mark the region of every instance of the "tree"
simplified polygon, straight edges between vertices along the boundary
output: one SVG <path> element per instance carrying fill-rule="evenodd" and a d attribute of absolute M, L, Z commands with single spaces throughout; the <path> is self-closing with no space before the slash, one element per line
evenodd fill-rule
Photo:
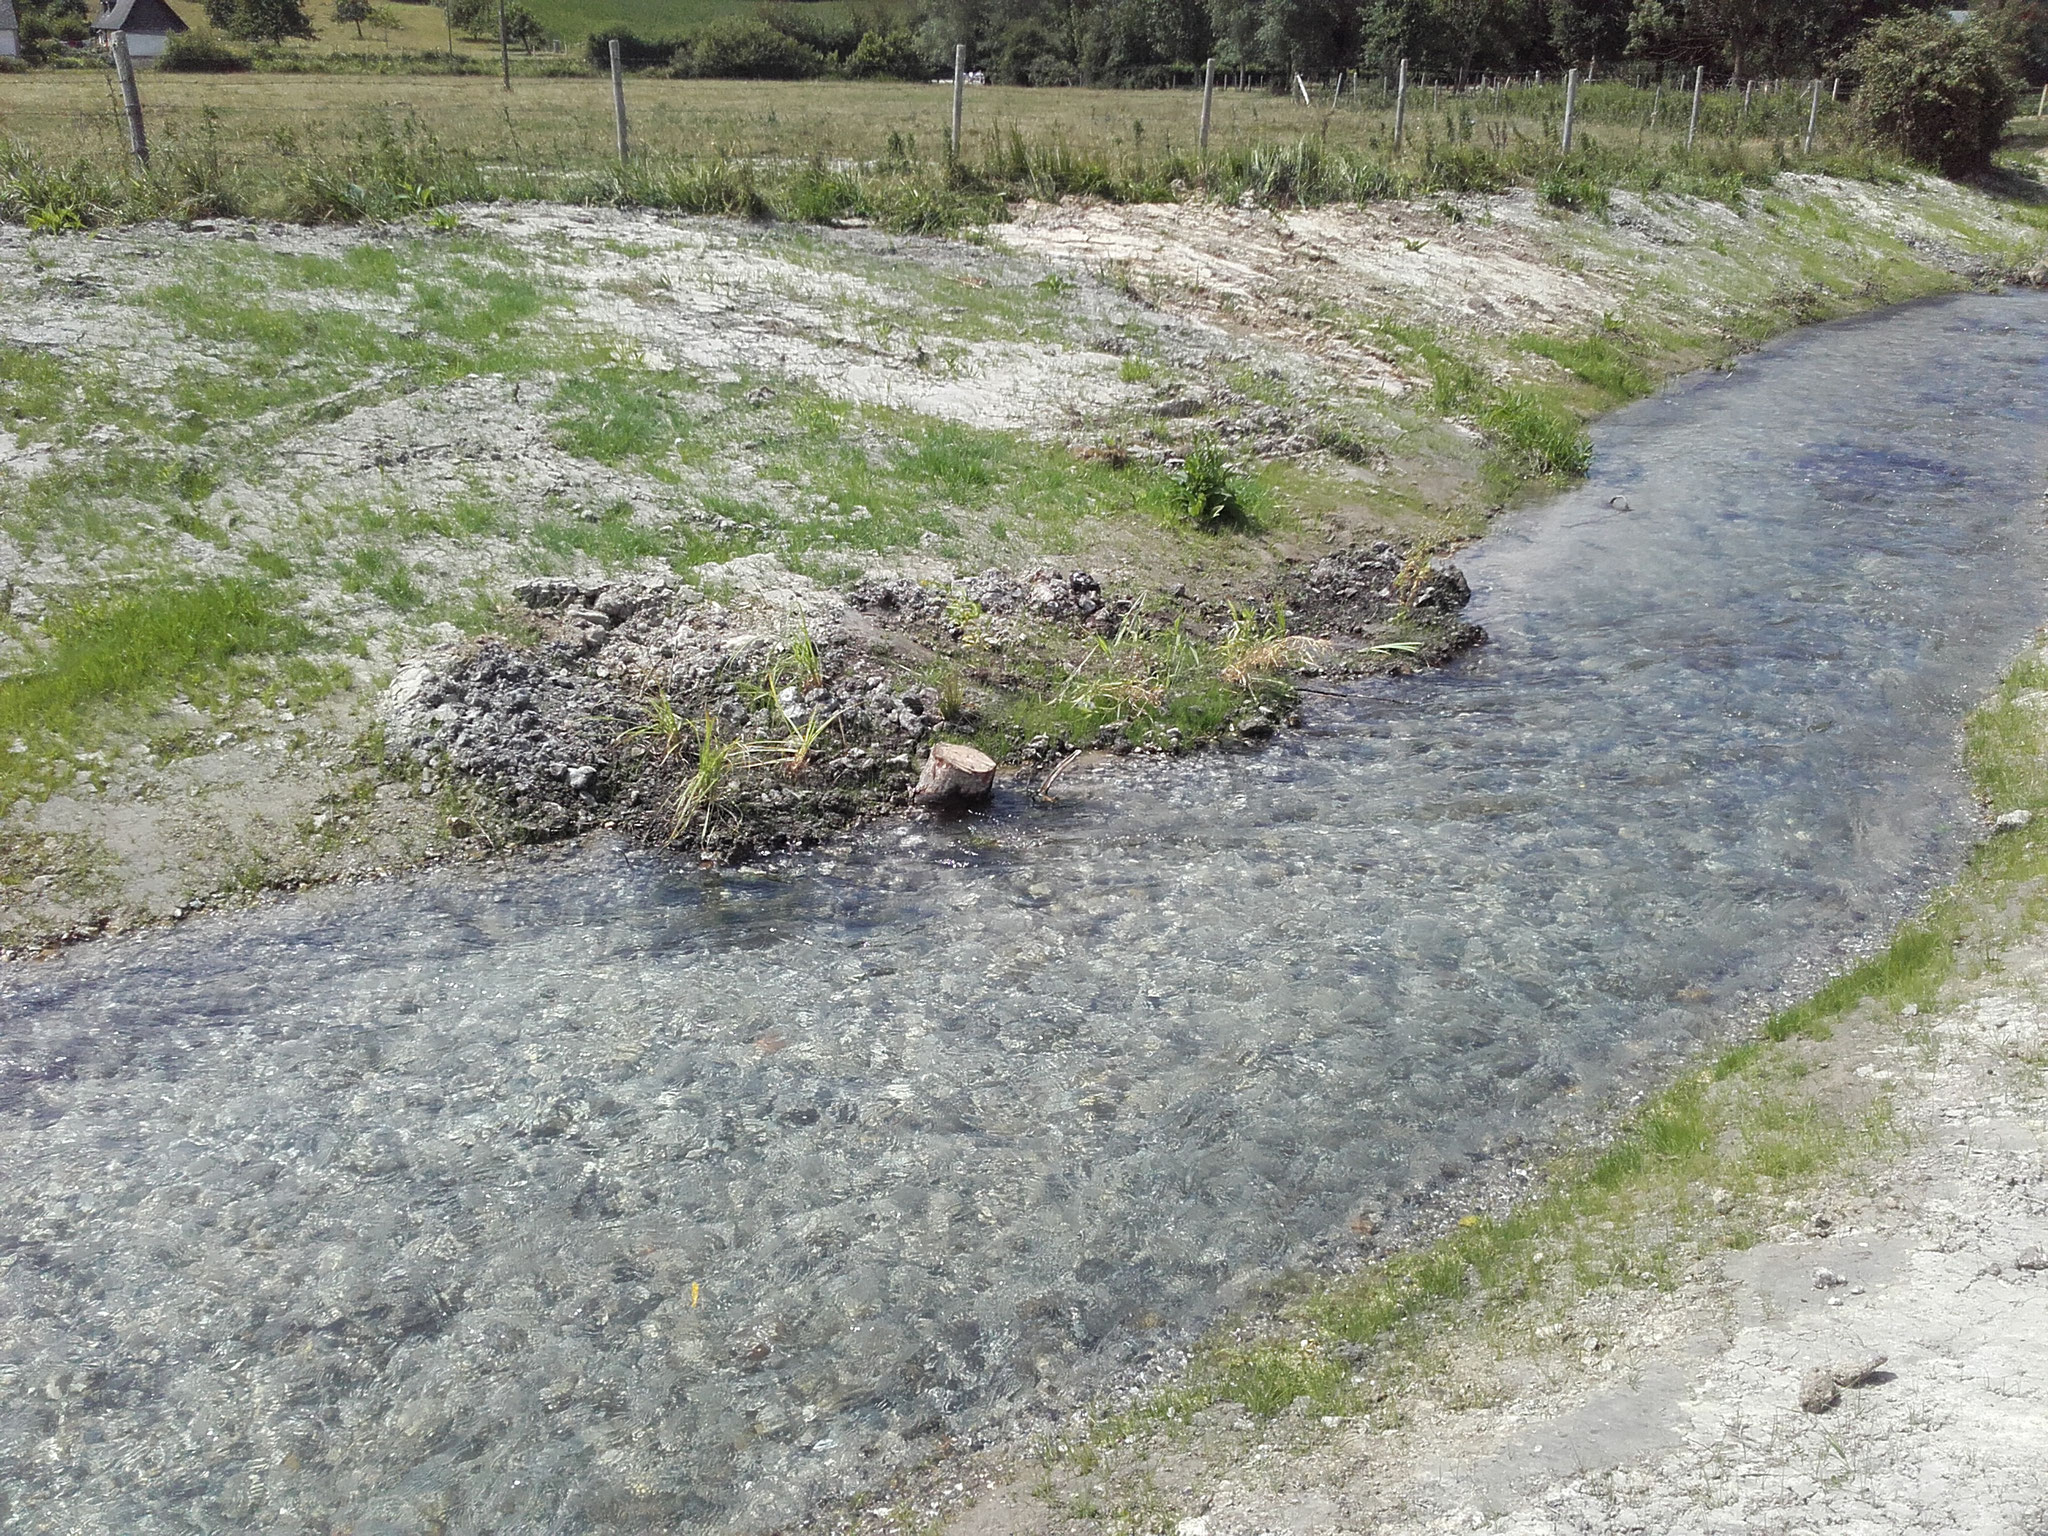
<path fill-rule="evenodd" d="M 1976 15 L 1988 32 L 2007 53 L 2012 69 L 2031 84 L 2039 85 L 2048 80 L 2048 0 L 1980 0 Z"/>
<path fill-rule="evenodd" d="M 57 43 L 77 45 L 90 39 L 89 19 L 85 0 L 18 0 L 19 46 L 23 57 L 30 63 L 39 63 L 55 54 Z"/>
<path fill-rule="evenodd" d="M 1859 126 L 1871 138 L 1915 162 L 1932 166 L 1953 177 L 1987 171 L 2016 101 L 2004 47 L 1986 27 L 1975 23 L 1959 25 L 1940 14 L 1887 19 L 1876 24 L 1856 45 L 1849 60 L 1860 79 L 1855 102 Z"/>
<path fill-rule="evenodd" d="M 521 46 L 531 56 L 537 45 L 545 42 L 547 34 L 537 17 L 523 4 L 509 4 L 505 14 L 505 28 L 508 41 Z"/>
<path fill-rule="evenodd" d="M 495 38 L 497 33 L 497 0 L 445 0 L 451 29 L 467 38 Z"/>
<path fill-rule="evenodd" d="M 1363 66 L 1389 76 L 1394 74 L 1402 57 L 1414 60 L 1418 67 L 1427 61 L 1428 41 L 1433 32 L 1430 0 L 1372 0 L 1361 13 L 1360 59 Z"/>
<path fill-rule="evenodd" d="M 1346 0 L 1264 0 L 1252 40 L 1257 61 L 1274 70 L 1318 73 L 1349 64 L 1357 54 L 1359 11 Z"/>
<path fill-rule="evenodd" d="M 1713 40 L 1722 59 L 1734 76 L 1740 79 L 1757 64 L 1760 48 L 1778 23 L 1787 18 L 1787 0 L 1687 0 L 1687 20 Z"/>
<path fill-rule="evenodd" d="M 235 40 L 281 43 L 288 38 L 312 39 L 315 31 L 299 0 L 207 0 L 207 13 L 215 29 Z"/>
<path fill-rule="evenodd" d="M 1548 36 L 1558 58 L 1569 63 L 1620 58 L 1628 44 L 1629 0 L 1553 0 L 1548 9 Z"/>
<path fill-rule="evenodd" d="M 364 38 L 363 23 L 370 19 L 372 8 L 368 0 L 333 0 L 332 18 L 336 24 L 354 24 L 356 37 L 360 40 Z"/>

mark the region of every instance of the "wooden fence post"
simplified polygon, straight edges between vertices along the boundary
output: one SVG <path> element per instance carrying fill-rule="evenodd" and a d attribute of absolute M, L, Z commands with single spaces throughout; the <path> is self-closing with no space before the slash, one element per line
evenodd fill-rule
<path fill-rule="evenodd" d="M 627 161 L 629 152 L 626 107 L 623 79 L 620 39 L 609 39 L 609 59 L 615 117 L 617 152 L 622 164 Z"/>
<path fill-rule="evenodd" d="M 1575 67 L 1569 71 L 1567 78 L 1562 137 L 1562 151 L 1567 154 L 1572 150 L 1575 122 L 1576 100 L 1580 77 L 1579 71 Z"/>
<path fill-rule="evenodd" d="M 1407 92 L 1408 62 L 1406 58 L 1399 60 L 1396 89 L 1394 132 L 1394 151 L 1399 152 L 1403 144 L 1405 121 L 1405 108 Z"/>
<path fill-rule="evenodd" d="M 1804 139 L 1803 152 L 1808 155 L 1812 154 L 1817 127 L 1818 109 L 1821 91 L 1821 82 L 1817 77 L 1811 84 L 1811 99 L 1809 119 Z"/>
<path fill-rule="evenodd" d="M 1206 157 L 1211 122 L 1215 69 L 1215 60 L 1212 55 L 1206 62 L 1201 110 L 1198 131 L 1198 153 Z"/>
<path fill-rule="evenodd" d="M 506 0 L 498 0 L 498 26 L 501 57 L 501 65 L 503 89 L 510 93 L 511 83 L 509 64 L 509 39 L 506 8 Z"/>
<path fill-rule="evenodd" d="M 130 148 L 143 169 L 147 171 L 149 160 L 142 111 L 134 66 L 124 31 L 115 31 L 111 41 L 113 61 L 122 97 Z"/>
<path fill-rule="evenodd" d="M 1704 83 L 1704 66 L 1700 66 L 1696 70 L 1686 144 L 1688 151 L 1694 146 L 1698 127 Z"/>
<path fill-rule="evenodd" d="M 2048 85 L 2044 85 L 2037 110 L 2036 118 L 2048 116 Z"/>
<path fill-rule="evenodd" d="M 956 44 L 952 104 L 951 133 L 950 142 L 952 159 L 957 162 L 960 158 L 961 146 L 965 68 L 964 70 L 965 43 Z"/>

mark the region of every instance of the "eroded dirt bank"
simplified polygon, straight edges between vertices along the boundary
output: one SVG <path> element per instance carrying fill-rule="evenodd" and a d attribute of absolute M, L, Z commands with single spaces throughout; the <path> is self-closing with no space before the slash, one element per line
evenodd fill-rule
<path fill-rule="evenodd" d="M 1989 197 L 1932 182 L 1880 188 L 1791 177 L 1731 204 L 1619 195 L 1604 218 L 1542 206 L 1526 195 L 1288 213 L 1212 208 L 1027 207 L 980 245 L 530 206 L 460 210 L 458 229 L 315 230 L 225 223 L 54 238 L 0 233 L 0 344 L 10 416 L 0 434 L 0 684 L 10 691 L 0 830 L 7 950 L 171 917 L 263 889 L 380 871 L 606 821 L 676 824 L 678 768 L 701 758 L 707 711 L 756 772 L 731 779 L 735 806 L 834 802 L 833 823 L 897 796 L 916 743 L 941 726 L 985 741 L 1028 772 L 1074 748 L 1161 748 L 1260 732 L 1313 702 L 1283 685 L 1313 635 L 1342 641 L 1355 668 L 1416 666 L 1463 642 L 1409 598 L 1431 555 L 1477 533 L 1502 500 L 1584 466 L 1584 418 L 1795 323 L 2034 269 L 2042 232 Z M 495 768 L 477 755 L 512 723 L 519 694 L 560 697 L 562 734 Z M 1379 562 L 1394 552 L 1356 613 L 1311 619 L 1319 560 Z M 1084 616 L 1013 600 L 1055 578 L 1102 607 Z M 673 654 L 649 671 L 645 630 L 659 610 Z M 1206 527 L 1184 514 L 1224 491 L 1232 514 Z M 618 624 L 601 606 L 608 591 L 650 615 Z M 555 604 L 515 596 L 536 581 L 561 583 Z M 861 586 L 914 600 L 863 604 Z"/>

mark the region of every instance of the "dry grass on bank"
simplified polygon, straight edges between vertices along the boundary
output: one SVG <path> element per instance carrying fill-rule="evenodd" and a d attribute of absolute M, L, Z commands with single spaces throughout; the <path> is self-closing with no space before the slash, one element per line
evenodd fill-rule
<path fill-rule="evenodd" d="M 382 123 L 411 125 L 449 154 L 540 175 L 600 172 L 613 164 L 613 130 L 609 87 L 601 79 L 519 79 L 509 94 L 489 76 L 293 75 L 185 76 L 151 73 L 143 79 L 145 117 L 152 139 L 164 146 L 208 144 L 250 169 L 278 172 Z M 703 81 L 633 78 L 628 87 L 632 139 L 645 163 L 700 159 L 878 161 L 891 156 L 938 160 L 943 154 L 951 95 L 948 86 L 891 83 Z M 1310 109 L 1297 97 L 1223 90 L 1216 97 L 1210 146 L 1217 159 L 1309 141 L 1323 154 L 1367 156 L 1393 164 L 1441 155 L 1515 159 L 1554 153 L 1562 93 L 1548 89 L 1436 101 L 1419 91 L 1409 107 L 1405 155 L 1391 154 L 1392 118 L 1375 92 Z M 1199 111 L 1199 92 L 987 88 L 968 93 L 965 161 L 976 167 L 1009 154 L 1014 140 L 1106 164 L 1125 173 L 1193 155 Z M 1684 156 L 1682 116 L 1669 100 L 1623 86 L 1599 86 L 1581 96 L 1582 151 L 1646 165 L 1682 161 L 1770 169 L 1799 147 L 1805 105 L 1789 98 L 1759 99 L 1746 119 L 1733 96 L 1709 99 L 1699 155 Z M 97 73 L 67 69 L 12 77 L 0 99 L 0 142 L 48 164 L 87 163 L 106 173 L 124 168 L 126 151 L 111 81 Z M 1841 151 L 1846 120 L 1831 106 L 1823 113 L 1822 154 Z"/>

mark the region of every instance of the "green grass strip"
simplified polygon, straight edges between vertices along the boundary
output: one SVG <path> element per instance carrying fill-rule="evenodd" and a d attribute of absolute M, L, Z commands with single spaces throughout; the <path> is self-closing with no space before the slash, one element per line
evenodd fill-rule
<path fill-rule="evenodd" d="M 72 610 L 49 626 L 53 642 L 33 669 L 0 681 L 0 794 L 14 794 L 47 777 L 59 752 L 88 744 L 111 709 L 212 681 L 238 656 L 292 649 L 307 637 L 304 623 L 275 606 L 273 588 L 247 579 L 223 578 L 198 583 L 155 585 Z"/>

